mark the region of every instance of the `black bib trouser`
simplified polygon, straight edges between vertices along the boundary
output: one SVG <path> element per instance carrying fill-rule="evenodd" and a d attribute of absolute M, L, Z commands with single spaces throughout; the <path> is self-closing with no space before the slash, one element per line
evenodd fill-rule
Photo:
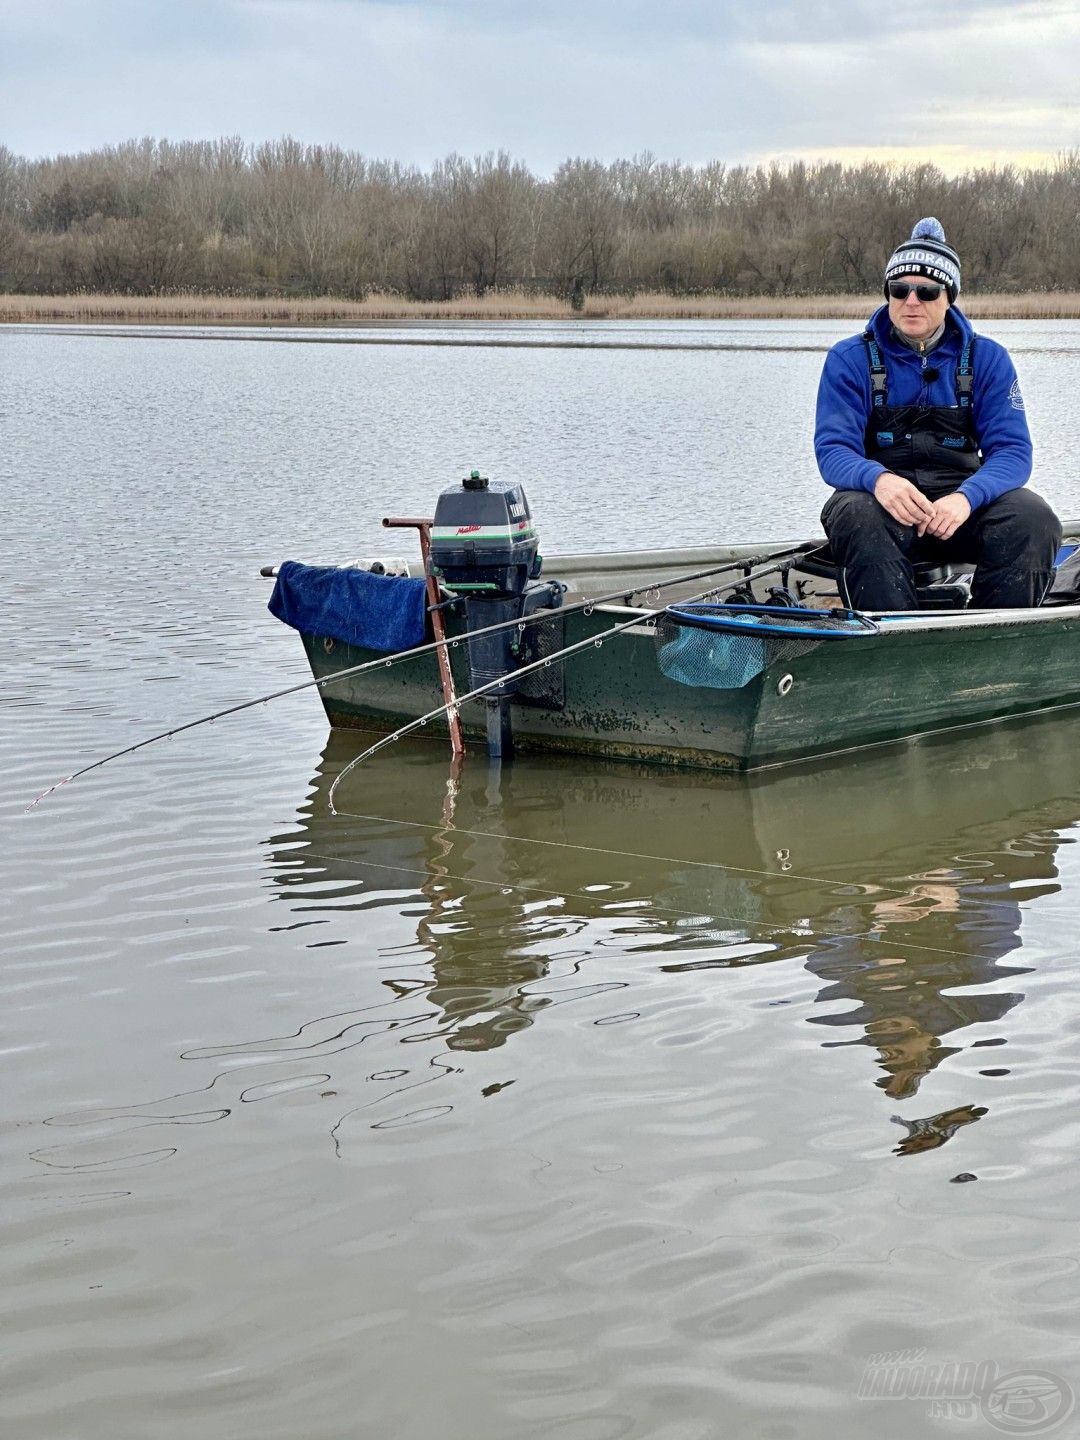
<path fill-rule="evenodd" d="M 1053 577 L 1055 556 L 1061 541 L 1061 526 L 1050 507 L 1036 494 L 1020 486 L 974 512 L 947 541 L 917 535 L 915 527 L 895 520 L 869 491 L 835 491 L 820 516 L 838 566 L 841 592 L 849 605 L 860 610 L 914 610 L 918 608 L 913 571 L 915 562 L 935 564 L 970 563 L 974 568 L 971 602 L 977 608 L 1020 608 L 1038 606 Z M 957 371 L 958 407 L 890 406 L 887 402 L 885 369 L 875 342 L 866 336 L 875 402 L 865 434 L 866 458 L 879 462 L 882 470 L 905 477 L 933 502 L 955 490 L 983 464 L 971 412 L 971 347 L 966 348 Z"/>
<path fill-rule="evenodd" d="M 863 491 L 836 491 L 822 512 L 822 521 L 839 568 L 841 591 L 847 604 L 859 610 L 918 610 L 913 574 L 913 563 L 970 563 L 975 567 L 970 604 L 978 608 L 1021 608 L 1038 606 L 1052 579 L 1062 530 L 1056 516 L 1043 499 L 1023 486 L 1008 492 L 977 511 L 947 540 L 917 536 L 915 527 L 898 523 L 870 493 Z"/>

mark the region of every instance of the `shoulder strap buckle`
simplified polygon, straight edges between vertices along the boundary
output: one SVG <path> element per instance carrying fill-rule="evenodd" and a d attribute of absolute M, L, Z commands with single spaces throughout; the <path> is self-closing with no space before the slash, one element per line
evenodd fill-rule
<path fill-rule="evenodd" d="M 866 349 L 872 389 L 873 404 L 875 408 L 884 408 L 887 400 L 887 372 L 878 342 L 870 329 L 866 329 L 862 336 Z"/>

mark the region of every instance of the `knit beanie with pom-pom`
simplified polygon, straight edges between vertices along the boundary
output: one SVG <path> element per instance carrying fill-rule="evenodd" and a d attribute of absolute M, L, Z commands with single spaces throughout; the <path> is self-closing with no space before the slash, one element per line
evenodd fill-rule
<path fill-rule="evenodd" d="M 956 251 L 947 244 L 943 227 L 935 217 L 926 217 L 918 221 L 912 231 L 910 239 L 900 244 L 889 259 L 884 276 L 884 292 L 888 298 L 888 281 L 906 275 L 922 275 L 945 286 L 950 304 L 955 304 L 961 286 L 960 261 Z"/>

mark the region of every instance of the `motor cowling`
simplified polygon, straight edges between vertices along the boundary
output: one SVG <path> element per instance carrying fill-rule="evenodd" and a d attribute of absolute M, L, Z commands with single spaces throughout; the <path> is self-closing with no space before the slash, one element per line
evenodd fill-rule
<path fill-rule="evenodd" d="M 518 482 L 493 482 L 475 470 L 458 485 L 444 490 L 437 500 L 431 534 L 431 555 L 434 574 L 447 589 L 464 594 L 502 596 L 523 594 L 529 582 L 539 577 L 542 562 L 538 552 L 538 539 L 523 487 Z"/>

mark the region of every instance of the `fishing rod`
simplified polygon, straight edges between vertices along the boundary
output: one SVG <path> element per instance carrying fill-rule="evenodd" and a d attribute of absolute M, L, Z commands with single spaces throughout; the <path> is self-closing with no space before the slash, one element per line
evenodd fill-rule
<path fill-rule="evenodd" d="M 588 648 L 600 648 L 604 641 L 636 626 L 644 626 L 655 631 L 657 611 L 650 611 L 633 617 L 593 636 L 589 636 L 549 656 L 538 659 L 482 685 L 457 698 L 456 704 L 460 705 L 483 696 L 500 687 Z M 433 720 L 446 716 L 453 706 L 444 704 L 400 727 L 390 734 L 381 738 L 358 756 L 354 757 L 336 776 L 327 795 L 327 802 L 332 815 L 339 814 L 334 805 L 334 796 L 339 784 L 352 770 L 379 751 Z M 701 593 L 685 603 L 705 598 L 712 590 Z"/>
<path fill-rule="evenodd" d="M 587 637 L 551 655 L 532 662 L 484 684 L 457 698 L 459 705 L 480 697 L 502 686 L 590 647 L 599 648 L 605 640 L 633 627 L 644 625 L 655 629 L 655 611 L 634 617 L 594 636 Z M 431 721 L 445 716 L 451 708 L 445 704 L 409 722 L 378 741 L 348 763 L 335 778 L 328 793 L 327 800 L 331 815 L 339 814 L 334 805 L 334 794 L 341 781 L 357 766 L 384 748 Z"/>
<path fill-rule="evenodd" d="M 730 562 L 723 565 L 628 589 L 624 587 L 606 596 L 592 597 L 555 611 L 541 611 L 474 631 L 470 634 L 439 639 L 411 649 L 365 662 L 325 676 L 316 677 L 225 708 L 155 734 L 94 761 L 57 781 L 38 794 L 24 809 L 26 814 L 54 792 L 113 761 L 125 757 L 151 745 L 234 714 L 310 688 L 317 688 L 381 668 L 391 668 L 400 663 L 451 648 L 472 638 L 580 612 L 589 613 L 598 606 L 628 600 L 635 595 L 647 595 L 680 584 L 741 570 L 743 584 L 783 568 L 778 563 L 759 570 L 766 562 L 786 559 L 794 554 L 791 546 L 783 550 Z M 472 696 L 457 698 L 456 706 Z"/>

